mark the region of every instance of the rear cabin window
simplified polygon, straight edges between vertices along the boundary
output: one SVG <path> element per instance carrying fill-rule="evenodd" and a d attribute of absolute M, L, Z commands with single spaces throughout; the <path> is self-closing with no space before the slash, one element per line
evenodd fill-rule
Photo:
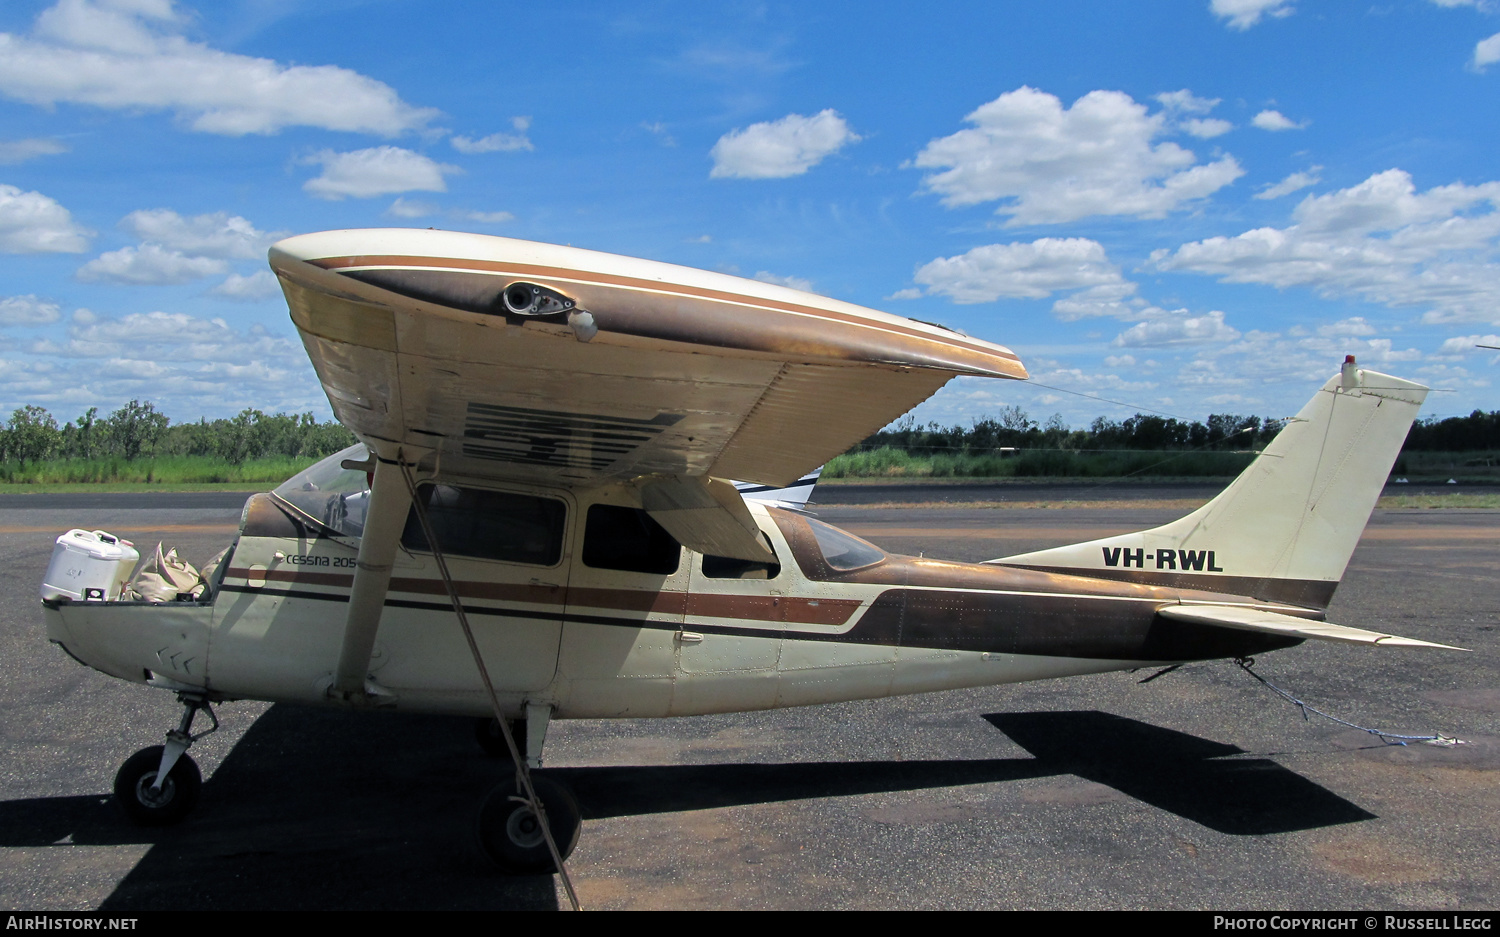
<path fill-rule="evenodd" d="M 705 554 L 702 559 L 702 571 L 705 578 L 716 579 L 766 580 L 777 578 L 780 571 L 780 563 L 775 561 L 766 562 L 745 560 L 729 557 Z M 760 537 L 764 545 L 775 555 L 774 547 L 763 532 Z"/>
<path fill-rule="evenodd" d="M 665 575 L 675 573 L 680 564 L 681 548 L 677 541 L 646 512 L 636 508 L 598 504 L 588 508 L 582 552 L 584 565 L 595 568 Z"/>
<path fill-rule="evenodd" d="M 460 488 L 447 485 L 423 485 L 418 490 L 436 536 L 445 554 L 551 567 L 560 561 L 566 521 L 566 506 L 561 500 L 513 493 Z M 412 551 L 432 552 L 414 508 L 409 515 L 401 543 Z"/>

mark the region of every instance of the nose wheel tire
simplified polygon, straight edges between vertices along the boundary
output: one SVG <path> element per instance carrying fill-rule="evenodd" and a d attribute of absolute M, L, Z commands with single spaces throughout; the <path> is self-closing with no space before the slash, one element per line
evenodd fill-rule
<path fill-rule="evenodd" d="M 201 773 L 195 762 L 185 754 L 179 757 L 158 789 L 154 786 L 162 758 L 163 746 L 154 746 L 142 750 L 127 759 L 117 773 L 114 784 L 115 799 L 129 820 L 139 826 L 166 826 L 180 822 L 192 811 L 198 799 L 202 783 Z"/>
<path fill-rule="evenodd" d="M 480 808 L 476 834 L 481 849 L 500 871 L 514 875 L 547 874 L 557 871 L 542 831 L 540 822 L 514 779 L 497 786 L 487 795 Z M 531 780 L 545 811 L 549 827 L 560 855 L 565 862 L 577 843 L 581 828 L 581 814 L 576 801 L 567 787 L 544 776 L 533 775 Z"/>

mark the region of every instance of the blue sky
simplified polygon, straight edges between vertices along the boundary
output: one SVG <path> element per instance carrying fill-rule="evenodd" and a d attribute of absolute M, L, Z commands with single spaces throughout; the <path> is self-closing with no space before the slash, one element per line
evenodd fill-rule
<path fill-rule="evenodd" d="M 338 227 L 431 226 L 563 243 L 761 278 L 961 329 L 1016 349 L 1035 383 L 958 380 L 918 410 L 918 418 L 961 423 L 1009 403 L 1075 423 L 1147 409 L 1195 419 L 1216 412 L 1288 415 L 1352 352 L 1366 365 L 1431 384 L 1430 416 L 1495 408 L 1495 355 L 1472 346 L 1500 342 L 1500 0 L 1400 0 L 1372 5 L 1291 0 L 1040 4 L 470 3 L 244 0 L 199 5 L 163 0 L 9 0 L 0 22 L 0 410 L 40 403 L 61 419 L 146 397 L 178 421 L 245 409 L 329 412 L 263 258 L 276 237 Z"/>

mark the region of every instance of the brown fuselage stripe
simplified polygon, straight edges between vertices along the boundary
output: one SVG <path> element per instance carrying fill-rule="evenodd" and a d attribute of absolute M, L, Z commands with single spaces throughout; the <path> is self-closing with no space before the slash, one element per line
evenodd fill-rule
<path fill-rule="evenodd" d="M 1265 601 L 1322 609 L 1328 606 L 1339 583 L 1335 581 L 1285 579 L 1270 577 L 1245 577 L 1229 575 L 1210 575 L 1148 570 L 1028 566 L 1018 565 L 1003 568 L 1028 569 L 1046 573 L 1080 575 L 1109 580 L 1179 589 L 1208 590 L 1252 597 Z"/>
<path fill-rule="evenodd" d="M 305 262 L 330 270 L 370 267 L 419 267 L 470 270 L 535 277 L 565 279 L 607 286 L 617 286 L 654 292 L 677 294 L 820 317 L 936 342 L 1019 362 L 1019 357 L 1012 352 L 963 341 L 960 335 L 931 334 L 894 323 L 889 323 L 815 307 L 678 284 L 564 268 L 468 259 L 374 255 L 316 259 Z"/>
<path fill-rule="evenodd" d="M 844 633 L 778 631 L 755 624 L 797 624 L 785 608 L 770 602 L 733 604 L 742 597 L 714 596 L 726 603 L 719 615 L 701 614 L 728 619 L 721 624 L 692 624 L 691 628 L 717 635 L 818 641 L 865 645 L 1112 660 L 1177 661 L 1242 656 L 1299 644 L 1302 639 L 1166 620 L 1157 615 L 1155 603 L 1097 596 L 917 590 L 894 587 L 882 591 L 855 627 Z M 569 606 L 555 600 L 542 609 L 471 608 L 473 613 L 539 621 L 673 630 L 685 627 L 682 618 L 653 619 L 622 609 Z M 445 603 L 388 598 L 386 605 L 439 612 L 447 607 Z M 275 591 L 285 597 L 346 602 L 347 596 L 330 593 Z M 334 578 L 335 574 L 292 574 L 277 577 L 279 581 L 312 583 Z M 263 587 L 225 584 L 226 591 L 252 593 Z M 443 592 L 435 581 L 426 580 L 421 592 Z M 697 615 L 690 598 L 686 608 Z M 779 597 L 784 607 L 789 597 Z"/>
<path fill-rule="evenodd" d="M 455 583 L 461 598 L 511 602 L 556 607 L 560 617 L 564 608 L 596 609 L 605 612 L 624 612 L 678 616 L 684 615 L 810 625 L 837 626 L 846 623 L 860 606 L 859 600 L 776 596 L 758 596 L 575 587 L 460 581 Z M 342 588 L 352 587 L 353 575 L 293 570 L 257 570 L 254 578 L 272 582 Z M 446 588 L 440 580 L 392 577 L 390 592 L 423 595 L 447 595 Z M 231 567 L 226 575 L 249 580 L 251 569 Z"/>

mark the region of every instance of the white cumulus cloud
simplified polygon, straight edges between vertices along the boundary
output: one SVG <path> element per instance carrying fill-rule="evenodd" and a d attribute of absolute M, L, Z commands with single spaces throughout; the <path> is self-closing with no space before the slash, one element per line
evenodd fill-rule
<path fill-rule="evenodd" d="M 221 212 L 185 217 L 170 209 L 151 209 L 132 212 L 121 221 L 120 227 L 146 242 L 153 242 L 166 248 L 197 256 L 227 259 L 263 259 L 270 244 L 286 236 L 287 232 L 264 232 L 257 229 L 245 218 Z"/>
<path fill-rule="evenodd" d="M 256 324 L 240 330 L 221 319 L 158 311 L 121 316 L 75 315 L 63 338 L 33 341 L 8 365 L 0 364 L 0 400 L 40 403 L 50 408 L 99 406 L 107 412 L 132 397 L 149 399 L 177 419 L 229 416 L 249 406 L 267 411 L 327 411 L 327 406 L 300 342 Z"/>
<path fill-rule="evenodd" d="M 511 122 L 516 133 L 495 133 L 481 138 L 475 139 L 464 136 L 455 136 L 450 139 L 450 144 L 458 151 L 465 154 L 477 154 L 491 152 L 505 152 L 530 151 L 535 148 L 526 133 L 531 123 L 531 117 L 514 117 Z"/>
<path fill-rule="evenodd" d="M 1244 174 L 1232 155 L 1201 165 L 1193 153 L 1173 142 L 1152 142 L 1171 129 L 1165 112 L 1149 114 L 1146 107 L 1120 91 L 1092 91 L 1065 109 L 1058 97 L 1024 86 L 980 107 L 965 118 L 973 127 L 929 142 L 912 163 L 919 169 L 940 170 L 924 177 L 923 187 L 941 196 L 945 205 L 957 207 L 1004 200 L 996 213 L 1011 216 L 1007 225 L 1068 222 L 1092 215 L 1128 215 L 1159 218 L 1191 201 L 1208 196 Z"/>
<path fill-rule="evenodd" d="M 1273 132 L 1279 132 L 1305 128 L 1308 122 L 1304 121 L 1300 123 L 1291 120 L 1276 110 L 1268 109 L 1256 114 L 1252 119 L 1251 124 L 1260 129 Z"/>
<path fill-rule="evenodd" d="M 74 222 L 69 211 L 55 200 L 36 191 L 24 191 L 14 186 L 0 184 L 0 251 L 11 253 L 44 253 L 49 252 L 78 253 L 88 249 L 88 237 L 93 233 Z"/>
<path fill-rule="evenodd" d="M 17 326 L 44 325 L 59 321 L 61 317 L 61 310 L 58 304 L 40 299 L 34 294 L 0 298 L 0 325 Z"/>
<path fill-rule="evenodd" d="M 273 336 L 257 326 L 247 333 L 231 328 L 223 318 L 208 319 L 187 314 L 156 311 L 115 317 L 95 317 L 91 322 L 76 322 L 68 327 L 66 342 L 38 341 L 30 350 L 37 354 L 158 361 L 173 360 L 204 362 L 250 363 L 257 360 L 296 359 L 305 354 L 298 344 L 286 338 Z"/>
<path fill-rule="evenodd" d="M 1316 166 L 1305 172 L 1301 171 L 1291 173 L 1279 182 L 1266 186 L 1260 191 L 1254 194 L 1253 198 L 1263 200 L 1275 199 L 1316 184 L 1322 180 L 1317 174 L 1323 167 Z"/>
<path fill-rule="evenodd" d="M 1186 88 L 1178 91 L 1161 93 L 1154 96 L 1168 113 L 1181 113 L 1206 114 L 1219 104 L 1221 99 L 1199 98 Z"/>
<path fill-rule="evenodd" d="M 1330 323 L 1319 325 L 1316 329 L 1316 334 L 1323 337 L 1346 336 L 1354 336 L 1363 337 L 1376 334 L 1376 329 L 1363 317 L 1356 316 Z"/>
<path fill-rule="evenodd" d="M 1216 118 L 1198 118 L 1186 120 L 1182 124 L 1183 129 L 1191 135 L 1203 139 L 1210 139 L 1224 134 L 1234 129 L 1234 125 L 1229 121 Z"/>
<path fill-rule="evenodd" d="M 293 65 L 225 52 L 186 38 L 181 32 L 185 21 L 168 0 L 61 0 L 40 15 L 30 36 L 0 32 L 0 94 L 34 105 L 79 104 L 114 110 L 170 110 L 193 130 L 226 135 L 271 134 L 291 125 L 392 136 L 424 127 L 438 112 L 408 105 L 386 84 L 342 67 Z"/>
<path fill-rule="evenodd" d="M 513 213 L 505 211 L 494 211 L 490 212 L 473 210 L 466 210 L 453 213 L 461 220 L 484 224 L 502 224 L 512 221 L 516 218 Z"/>
<path fill-rule="evenodd" d="M 1282 18 L 1290 15 L 1295 11 L 1289 0 L 1211 0 L 1210 9 L 1214 15 L 1227 21 L 1227 25 L 1236 30 L 1246 30 L 1257 24 L 1264 17 Z"/>
<path fill-rule="evenodd" d="M 247 276 L 232 273 L 221 283 L 210 291 L 213 295 L 234 301 L 247 302 L 255 302 L 281 295 L 279 280 L 268 270 L 261 270 Z"/>
<path fill-rule="evenodd" d="M 1476 44 L 1470 64 L 1474 70 L 1482 72 L 1488 66 L 1500 60 L 1500 32 L 1480 41 Z"/>
<path fill-rule="evenodd" d="M 791 114 L 776 121 L 758 123 L 728 132 L 718 140 L 711 152 L 714 163 L 710 178 L 745 178 L 749 179 L 782 178 L 803 174 L 845 146 L 860 140 L 843 118 L 831 108 L 810 116 Z"/>
<path fill-rule="evenodd" d="M 433 203 L 419 200 L 397 197 L 386 210 L 385 214 L 392 217 L 404 219 L 413 219 L 427 217 L 439 213 L 440 207 Z"/>
<path fill-rule="evenodd" d="M 1260 283 L 1280 288 L 1306 287 L 1325 297 L 1351 297 L 1393 306 L 1426 307 L 1425 322 L 1475 321 L 1500 323 L 1500 181 L 1471 186 L 1457 183 L 1418 193 L 1408 173 L 1394 169 L 1374 175 L 1353 187 L 1303 199 L 1292 214 L 1296 223 L 1284 228 L 1257 228 L 1233 237 L 1216 237 L 1153 253 L 1152 262 L 1160 270 L 1189 271 L 1216 276 L 1225 282 Z"/>
<path fill-rule="evenodd" d="M 808 279 L 794 276 L 781 276 L 765 271 L 758 271 L 753 278 L 758 281 L 786 287 L 792 289 L 807 292 L 815 292 L 812 281 Z"/>
<path fill-rule="evenodd" d="M 1479 351 L 1488 351 L 1500 346 L 1500 335 L 1490 334 L 1480 334 L 1452 337 L 1444 341 L 1439 350 L 1439 354 L 1452 355 L 1463 355 Z M 1489 349 L 1479 348 L 1480 345 L 1491 346 Z"/>
<path fill-rule="evenodd" d="M 1118 300 L 1132 293 L 1135 287 L 1123 278 L 1118 267 L 1110 262 L 1102 245 L 1087 238 L 1044 238 L 1031 242 L 985 245 L 953 257 L 935 259 L 920 267 L 914 275 L 914 281 L 925 286 L 928 293 L 946 295 L 959 305 L 991 302 L 1001 298 L 1041 299 L 1060 291 L 1083 290 L 1097 299 L 1107 296 Z"/>
<path fill-rule="evenodd" d="M 59 141 L 45 138 L 30 138 L 14 141 L 0 141 L 0 164 L 8 165 L 17 164 L 37 157 L 67 152 L 69 148 Z"/>
<path fill-rule="evenodd" d="M 1205 115 L 1220 103 L 1220 98 L 1199 98 L 1186 88 L 1178 91 L 1158 94 L 1154 97 L 1162 106 L 1164 114 L 1180 129 L 1195 137 L 1209 139 L 1222 135 L 1235 128 L 1231 122 L 1217 118 L 1189 117 L 1184 115 Z"/>
<path fill-rule="evenodd" d="M 1256 330 L 1227 343 L 1204 345 L 1195 360 L 1178 371 L 1177 383 L 1187 389 L 1196 388 L 1196 392 L 1221 391 L 1227 388 L 1297 382 L 1317 386 L 1334 373 L 1347 354 L 1354 354 L 1360 364 L 1400 373 L 1410 369 L 1409 363 L 1422 360 L 1423 353 L 1416 348 L 1396 349 L 1391 339 L 1341 335 L 1290 336 Z M 1301 401 L 1285 400 L 1292 408 Z"/>
<path fill-rule="evenodd" d="M 1223 311 L 1212 311 L 1195 317 L 1183 309 L 1170 312 L 1158 311 L 1157 315 L 1138 323 L 1117 336 L 1113 344 L 1119 347 L 1152 347 L 1229 342 L 1239 338 L 1242 333 L 1225 324 Z"/>
<path fill-rule="evenodd" d="M 438 163 L 424 155 L 402 148 L 388 145 L 347 152 L 322 151 L 308 158 L 305 162 L 323 166 L 322 174 L 304 183 L 303 189 L 317 198 L 337 200 L 347 197 L 364 198 L 409 191 L 446 192 L 445 175 L 461 171 L 456 167 Z"/>
<path fill-rule="evenodd" d="M 146 243 L 139 246 L 131 246 L 104 253 L 83 265 L 76 273 L 78 279 L 87 282 L 107 281 L 133 285 L 164 285 L 185 283 L 208 276 L 225 274 L 230 268 L 225 260 L 212 257 L 191 256 L 155 243 Z"/>

